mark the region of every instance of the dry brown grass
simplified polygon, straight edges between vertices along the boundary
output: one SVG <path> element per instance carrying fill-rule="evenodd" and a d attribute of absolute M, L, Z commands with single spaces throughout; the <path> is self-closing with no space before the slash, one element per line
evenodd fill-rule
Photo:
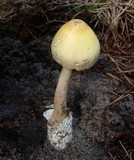
<path fill-rule="evenodd" d="M 23 23 L 26 27 L 29 19 L 35 18 L 35 22 L 40 15 L 44 21 L 44 29 L 46 24 L 50 23 L 59 22 L 63 23 L 71 18 L 81 18 L 86 20 L 90 24 L 94 25 L 95 28 L 99 29 L 100 33 L 101 40 L 105 42 L 105 48 L 108 47 L 107 43 L 109 44 L 115 42 L 113 46 L 120 49 L 124 49 L 129 48 L 133 45 L 132 41 L 134 37 L 134 4 L 133 0 L 129 0 L 125 1 L 121 0 L 94 0 L 90 1 L 90 0 L 85 1 L 79 0 L 74 1 L 69 0 L 65 1 L 57 0 L 30 0 L 0 0 L 0 21 L 9 22 L 13 21 L 17 21 L 19 27 Z M 42 21 L 36 25 L 41 28 Z M 30 22 L 34 25 L 33 21 Z"/>
<path fill-rule="evenodd" d="M 127 43 L 130 42 L 131 44 L 134 33 L 134 4 L 133 0 L 130 0 L 126 2 L 122 2 L 119 0 L 116 1 L 107 1 L 101 8 L 97 9 L 97 17 L 101 20 L 106 24 L 108 28 L 104 33 L 109 35 L 103 38 L 108 41 L 108 40 L 111 34 L 112 38 L 113 37 L 115 42 L 117 42 L 116 45 L 118 48 L 121 44 L 123 48 L 126 48 L 126 46 L 118 42 L 119 40 Z M 129 48 L 128 44 L 127 45 Z"/>
<path fill-rule="evenodd" d="M 102 46 L 102 51 L 109 54 L 108 55 L 111 61 L 116 65 L 117 69 L 117 73 L 107 73 L 107 75 L 120 81 L 127 84 L 130 88 L 134 86 L 134 81 L 133 77 L 134 71 L 134 40 L 134 4 L 133 0 L 88 0 L 84 1 L 80 0 L 69 0 L 65 1 L 59 0 L 0 0 L 0 29 L 5 31 L 9 31 L 16 35 L 26 38 L 30 36 L 36 38 L 49 34 L 56 32 L 60 25 L 73 18 L 80 18 L 86 21 L 97 33 L 101 42 Z"/>

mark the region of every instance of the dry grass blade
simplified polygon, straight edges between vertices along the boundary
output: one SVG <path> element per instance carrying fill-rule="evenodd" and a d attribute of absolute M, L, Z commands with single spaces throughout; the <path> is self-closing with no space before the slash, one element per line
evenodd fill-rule
<path fill-rule="evenodd" d="M 133 80 L 124 74 L 125 75 L 123 75 L 127 82 L 132 86 L 134 86 L 134 80 Z"/>
<path fill-rule="evenodd" d="M 100 109 L 104 110 L 102 109 L 107 109 L 116 103 L 122 100 L 128 96 L 132 94 L 134 94 L 134 93 L 133 89 L 129 89 L 129 90 L 121 95 L 113 101 L 107 105 L 103 107 L 99 107 L 98 109 L 98 107 L 94 107 L 93 111 L 94 110 L 102 110 Z M 112 93 L 115 95 L 116 95 L 116 93 Z M 110 92 L 111 92 L 111 91 L 110 90 Z M 113 91 L 112 90 L 112 92 L 113 92 Z"/>
<path fill-rule="evenodd" d="M 115 75 L 111 73 L 106 73 L 106 75 L 107 75 L 113 79 L 123 82 L 120 78 Z"/>
<path fill-rule="evenodd" d="M 108 153 L 113 160 L 116 160 L 113 155 L 109 152 Z"/>
<path fill-rule="evenodd" d="M 122 100 L 131 94 L 134 94 L 134 90 L 133 92 L 132 89 L 129 89 L 129 90 L 117 98 L 112 102 L 105 107 L 105 108 L 109 107 L 117 102 L 121 101 Z"/>
<path fill-rule="evenodd" d="M 129 69 L 131 70 L 119 71 L 116 73 L 133 73 L 134 71 L 134 69 Z"/>
<path fill-rule="evenodd" d="M 119 71 L 122 71 L 119 66 L 118 64 L 113 57 L 109 54 L 107 54 L 111 60 L 116 66 Z"/>
<path fill-rule="evenodd" d="M 107 73 L 107 75 L 117 80 L 122 81 L 121 77 L 132 86 L 134 86 L 134 80 L 128 76 L 129 75 L 127 74 L 132 75 L 134 71 L 134 67 L 132 63 L 132 67 L 129 63 L 129 65 L 124 63 L 125 62 L 117 62 L 115 59 L 115 58 L 119 60 L 117 61 L 123 61 L 133 63 L 133 59 L 132 57 L 134 56 L 127 56 L 127 59 L 125 56 L 123 60 L 123 54 L 120 59 L 120 57 L 116 58 L 116 56 L 114 59 L 112 55 L 108 54 L 107 54 L 112 62 L 115 64 L 118 70 L 116 73 L 118 73 L 118 76 L 116 76 L 110 73 Z M 125 70 L 127 71 L 124 71 Z"/>
<path fill-rule="evenodd" d="M 131 158 L 131 152 L 130 155 L 120 140 L 119 142 L 120 144 L 127 156 L 129 160 L 133 160 L 132 156 Z"/>

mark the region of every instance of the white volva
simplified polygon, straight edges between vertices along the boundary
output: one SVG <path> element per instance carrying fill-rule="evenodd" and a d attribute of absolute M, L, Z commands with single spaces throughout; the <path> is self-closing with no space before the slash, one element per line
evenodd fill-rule
<path fill-rule="evenodd" d="M 72 124 L 73 118 L 71 112 L 70 115 L 67 117 L 61 122 L 56 124 L 52 127 L 48 125 L 48 137 L 50 141 L 51 145 L 52 145 L 56 148 L 54 149 L 60 150 L 65 148 L 66 147 L 66 143 L 67 145 L 72 139 Z M 49 122 L 50 117 L 51 118 L 53 110 L 52 107 L 53 109 L 53 105 L 51 105 L 50 108 L 51 109 L 48 109 L 45 113 L 44 111 L 43 115 Z M 46 107 L 49 108 L 49 107 L 50 106 Z"/>

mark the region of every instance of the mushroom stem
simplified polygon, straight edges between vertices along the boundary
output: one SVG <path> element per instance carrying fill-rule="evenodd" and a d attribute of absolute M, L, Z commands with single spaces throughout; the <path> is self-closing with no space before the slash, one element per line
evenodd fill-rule
<path fill-rule="evenodd" d="M 67 106 L 67 97 L 68 87 L 72 71 L 73 70 L 68 69 L 63 67 L 61 71 L 61 72 L 57 86 L 55 93 L 54 100 L 54 110 L 52 115 L 49 121 L 49 123 L 58 123 L 62 121 L 68 116 L 68 112 L 66 108 Z"/>

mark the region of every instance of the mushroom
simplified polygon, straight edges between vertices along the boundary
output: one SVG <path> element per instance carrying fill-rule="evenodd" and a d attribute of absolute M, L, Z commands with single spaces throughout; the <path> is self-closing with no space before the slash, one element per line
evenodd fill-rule
<path fill-rule="evenodd" d="M 54 104 L 48 107 L 51 109 L 43 113 L 43 115 L 48 121 L 48 137 L 50 141 L 50 142 L 56 149 L 60 150 L 65 148 L 67 144 L 71 141 L 72 137 L 72 120 L 73 120 L 71 112 L 68 111 L 67 104 L 67 97 L 68 87 L 71 76 L 73 70 L 81 71 L 82 70 L 87 69 L 93 66 L 97 60 L 99 56 L 100 50 L 100 44 L 98 39 L 93 31 L 83 20 L 77 19 L 73 19 L 63 25 L 58 31 L 54 37 L 52 41 L 51 47 L 52 55 L 56 62 L 60 64 L 62 67 L 61 73 L 59 79 L 55 93 L 54 100 Z"/>

